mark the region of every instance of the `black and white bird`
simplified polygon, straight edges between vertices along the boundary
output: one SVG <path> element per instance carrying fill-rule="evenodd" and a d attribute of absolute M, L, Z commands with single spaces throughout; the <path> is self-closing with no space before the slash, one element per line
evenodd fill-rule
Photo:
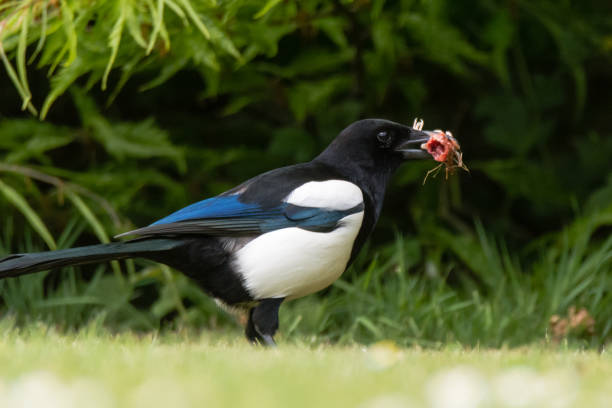
<path fill-rule="evenodd" d="M 276 169 L 257 176 L 220 195 L 192 204 L 146 227 L 127 232 L 118 236 L 137 235 L 132 240 L 46 252 L 10 255 L 0 261 L 0 279 L 66 266 L 136 257 L 147 258 L 170 266 L 186 274 L 220 303 L 229 307 L 247 310 L 249 316 L 245 332 L 249 341 L 269 345 L 274 345 L 273 337 L 278 328 L 278 311 L 282 302 L 311 294 L 328 286 L 341 276 L 354 259 L 375 226 L 380 215 L 386 188 L 394 171 L 406 160 L 431 158 L 420 146 L 428 140 L 432 133 L 382 119 L 368 119 L 355 122 L 343 130 L 322 153 L 309 162 Z"/>

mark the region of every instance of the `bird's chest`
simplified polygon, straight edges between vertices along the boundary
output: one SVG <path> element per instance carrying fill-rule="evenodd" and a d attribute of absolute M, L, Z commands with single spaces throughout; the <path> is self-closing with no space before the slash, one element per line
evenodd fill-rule
<path fill-rule="evenodd" d="M 325 288 L 338 279 L 345 269 L 350 258 L 353 245 L 361 227 L 364 215 L 363 211 L 346 216 L 340 220 L 337 228 L 330 232 L 314 232 L 299 228 L 285 228 L 264 234 L 251 241 L 234 254 L 234 268 L 241 275 L 245 287 L 255 299 L 282 297 L 290 299 L 301 297 Z"/>

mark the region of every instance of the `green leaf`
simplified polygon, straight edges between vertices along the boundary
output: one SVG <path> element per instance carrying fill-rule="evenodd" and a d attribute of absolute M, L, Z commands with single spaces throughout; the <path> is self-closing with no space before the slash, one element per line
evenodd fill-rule
<path fill-rule="evenodd" d="M 283 0 L 268 0 L 264 6 L 252 17 L 255 19 L 259 19 L 266 15 L 269 11 L 281 2 Z"/>
<path fill-rule="evenodd" d="M 111 123 L 102 115 L 98 112 L 93 101 L 78 89 L 73 89 L 72 94 L 80 113 L 83 124 L 91 130 L 91 136 L 102 144 L 109 153 L 121 161 L 131 158 L 142 158 L 165 157 L 174 161 L 179 171 L 185 172 L 186 166 L 183 150 L 172 145 L 169 141 L 167 133 L 156 126 L 153 119 L 147 119 L 140 122 L 131 122 Z"/>
<path fill-rule="evenodd" d="M 69 86 L 81 76 L 87 72 L 88 66 L 78 57 L 73 63 L 68 66 L 62 68 L 59 73 L 52 78 L 51 85 L 51 90 L 47 96 L 43 104 L 40 115 L 40 119 L 45 119 L 50 108 L 54 101 L 67 90 Z"/>
<path fill-rule="evenodd" d="M 241 56 L 240 53 L 231 39 L 228 35 L 224 33 L 222 29 L 217 26 L 213 21 L 209 22 L 211 36 L 210 38 L 215 47 L 219 48 L 235 58 L 240 60 Z"/>
<path fill-rule="evenodd" d="M 109 237 L 101 223 L 90 208 L 77 194 L 69 190 L 66 191 L 66 195 L 92 228 L 95 234 L 102 243 L 109 243 L 110 241 Z M 122 282 L 123 280 L 119 263 L 116 261 L 112 261 L 111 266 L 117 279 Z"/>
<path fill-rule="evenodd" d="M 47 26 L 48 14 L 47 10 L 48 4 L 50 0 L 44 0 L 42 8 L 41 17 L 41 21 L 40 36 L 38 40 L 37 45 L 35 50 L 30 58 L 29 63 L 33 62 L 37 55 L 40 53 L 44 46 L 47 33 Z"/>
<path fill-rule="evenodd" d="M 126 62 L 122 68 L 122 72 L 120 78 L 117 83 L 115 87 L 108 98 L 106 105 L 107 107 L 110 106 L 123 88 L 127 82 L 129 78 L 133 75 L 142 58 L 141 55 L 135 55 L 130 61 Z"/>
<path fill-rule="evenodd" d="M 95 234 L 101 242 L 106 243 L 110 242 L 109 236 L 107 234 L 104 228 L 98 219 L 93 212 L 83 201 L 77 194 L 71 191 L 66 191 L 66 195 L 72 202 L 92 228 Z"/>
<path fill-rule="evenodd" d="M 29 159 L 34 157 L 45 161 L 44 153 L 50 150 L 67 145 L 74 140 L 74 136 L 70 135 L 46 134 L 42 134 L 29 136 L 19 148 L 12 151 L 6 155 L 5 160 L 8 163 L 15 163 L 24 162 Z"/>
<path fill-rule="evenodd" d="M 66 46 L 69 53 L 68 58 L 64 61 L 64 65 L 68 66 L 74 62 L 77 56 L 77 32 L 74 23 L 74 14 L 72 9 L 66 0 L 61 0 L 60 6 L 61 8 L 61 13 L 63 20 L 63 25 L 67 38 Z"/>
<path fill-rule="evenodd" d="M 58 249 L 55 241 L 43 222 L 40 218 L 27 202 L 25 198 L 14 189 L 0 180 L 0 191 L 8 201 L 12 203 L 25 217 L 33 228 L 45 242 L 50 249 L 53 250 Z"/>
<path fill-rule="evenodd" d="M 146 83 L 139 88 L 139 91 L 143 92 L 158 86 L 164 83 L 172 77 L 182 69 L 189 63 L 189 58 L 185 56 L 178 58 L 174 59 L 163 66 L 158 76 L 152 80 Z"/>
<path fill-rule="evenodd" d="M 185 27 L 189 26 L 189 22 L 186 14 L 185 13 L 177 3 L 173 0 L 164 0 L 164 3 L 181 19 L 183 24 Z"/>
<path fill-rule="evenodd" d="M 26 53 L 28 34 L 28 29 L 31 18 L 31 7 L 27 7 L 27 14 L 23 16 L 17 51 L 17 67 L 21 84 L 26 95 L 26 99 L 24 99 L 22 106 L 22 110 L 25 110 L 30 103 L 31 99 L 31 92 L 28 84 L 26 66 Z"/>
<path fill-rule="evenodd" d="M 120 1 L 118 4 L 120 8 L 118 20 L 117 19 L 109 36 L 109 45 L 111 49 L 111 54 L 102 78 L 101 89 L 106 91 L 108 76 L 116 58 L 118 52 L 124 25 L 130 2 L 128 1 Z"/>
<path fill-rule="evenodd" d="M 30 97 L 27 92 L 23 87 L 19 78 L 6 55 L 1 41 L 0 42 L 0 56 L 7 72 L 16 89 L 25 103 L 26 99 L 29 101 Z M 28 103 L 27 108 L 34 115 L 38 115 L 36 110 L 31 103 Z"/>
<path fill-rule="evenodd" d="M 142 34 L 140 25 L 139 16 L 136 12 L 134 7 L 126 7 L 126 22 L 130 35 L 135 42 L 142 48 L 147 49 L 148 45 L 144 38 Z M 126 1 L 122 3 L 127 3 Z"/>
<path fill-rule="evenodd" d="M 326 108 L 331 102 L 332 97 L 337 94 L 347 90 L 350 85 L 350 79 L 340 76 L 317 81 L 305 81 L 299 82 L 289 90 L 289 104 L 296 118 L 300 122 L 304 120 L 309 113 L 319 111 Z"/>
<path fill-rule="evenodd" d="M 314 27 L 316 27 L 323 31 L 338 47 L 342 48 L 346 48 L 349 44 L 345 34 L 345 29 L 346 31 L 348 25 L 345 19 L 337 17 L 324 17 L 320 18 L 313 22 Z"/>
<path fill-rule="evenodd" d="M 189 0 L 178 0 L 178 1 L 196 26 L 206 39 L 210 39 L 210 34 L 208 30 L 197 13 L 193 8 Z"/>
<path fill-rule="evenodd" d="M 150 0 L 148 2 L 151 13 L 153 17 L 153 30 L 150 37 L 148 46 L 146 52 L 147 55 L 150 54 L 157 40 L 158 35 L 163 29 L 164 4 L 164 0 L 157 0 L 157 8 L 155 8 Z"/>

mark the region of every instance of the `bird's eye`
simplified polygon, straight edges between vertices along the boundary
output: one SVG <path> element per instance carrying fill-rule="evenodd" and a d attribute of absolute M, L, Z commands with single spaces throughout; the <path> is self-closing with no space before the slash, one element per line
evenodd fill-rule
<path fill-rule="evenodd" d="M 392 139 L 390 132 L 386 131 L 379 131 L 377 135 L 377 139 L 381 144 L 382 145 L 386 147 L 390 146 Z"/>

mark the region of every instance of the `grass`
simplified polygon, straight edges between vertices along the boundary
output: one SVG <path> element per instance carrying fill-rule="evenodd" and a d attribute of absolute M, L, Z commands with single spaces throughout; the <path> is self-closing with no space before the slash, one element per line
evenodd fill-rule
<path fill-rule="evenodd" d="M 145 407 L 248 406 L 277 407 L 348 406 L 379 407 L 383 406 L 440 407 L 548 407 L 609 406 L 612 372 L 612 356 L 609 352 L 577 351 L 571 349 L 528 347 L 511 350 L 469 349 L 450 346 L 435 351 L 418 348 L 400 348 L 389 342 L 378 343 L 368 347 L 319 345 L 314 348 L 302 343 L 282 344 L 274 351 L 250 346 L 243 340 L 217 333 L 183 333 L 137 336 L 130 334 L 112 335 L 94 324 L 71 334 L 59 334 L 48 326 L 36 325 L 17 330 L 5 320 L 0 330 L 0 404 L 7 407 L 23 406 L 36 398 L 50 406 L 70 407 L 85 404 L 91 407 Z"/>
<path fill-rule="evenodd" d="M 436 245 L 444 247 L 445 259 L 428 253 L 428 241 L 416 236 L 398 236 L 393 244 L 381 248 L 364 250 L 350 270 L 326 292 L 283 305 L 281 312 L 281 335 L 290 342 L 316 336 L 312 343 L 330 342 L 338 345 L 369 344 L 389 339 L 401 346 L 418 346 L 436 349 L 455 343 L 471 347 L 517 347 L 527 344 L 548 344 L 567 340 L 574 346 L 602 349 L 608 343 L 612 332 L 612 299 L 608 290 L 612 285 L 612 237 L 598 237 L 597 231 L 608 224 L 609 218 L 591 218 L 579 219 L 565 231 L 546 241 L 534 250 L 535 261 L 524 265 L 477 223 L 475 235 L 452 236 L 441 230 L 422 234 L 434 238 Z M 196 328 L 240 330 L 233 318 L 217 308 L 213 301 L 183 275 L 153 263 L 125 264 L 127 273 L 121 279 L 104 264 L 82 269 L 70 268 L 0 281 L 0 297 L 5 305 L 0 310 L 15 317 L 19 325 L 40 321 L 74 331 L 95 319 L 114 332 L 133 330 L 144 332 L 161 329 Z M 12 221 L 7 217 L 0 241 L 0 253 L 27 252 L 40 248 L 40 241 L 26 235 L 20 248 L 11 249 Z M 85 221 L 77 216 L 71 219 L 57 241 L 60 248 L 73 246 L 85 227 Z M 556 314 L 560 323 L 555 328 L 549 323 Z M 571 318 L 577 311 L 585 316 L 581 321 Z"/>

